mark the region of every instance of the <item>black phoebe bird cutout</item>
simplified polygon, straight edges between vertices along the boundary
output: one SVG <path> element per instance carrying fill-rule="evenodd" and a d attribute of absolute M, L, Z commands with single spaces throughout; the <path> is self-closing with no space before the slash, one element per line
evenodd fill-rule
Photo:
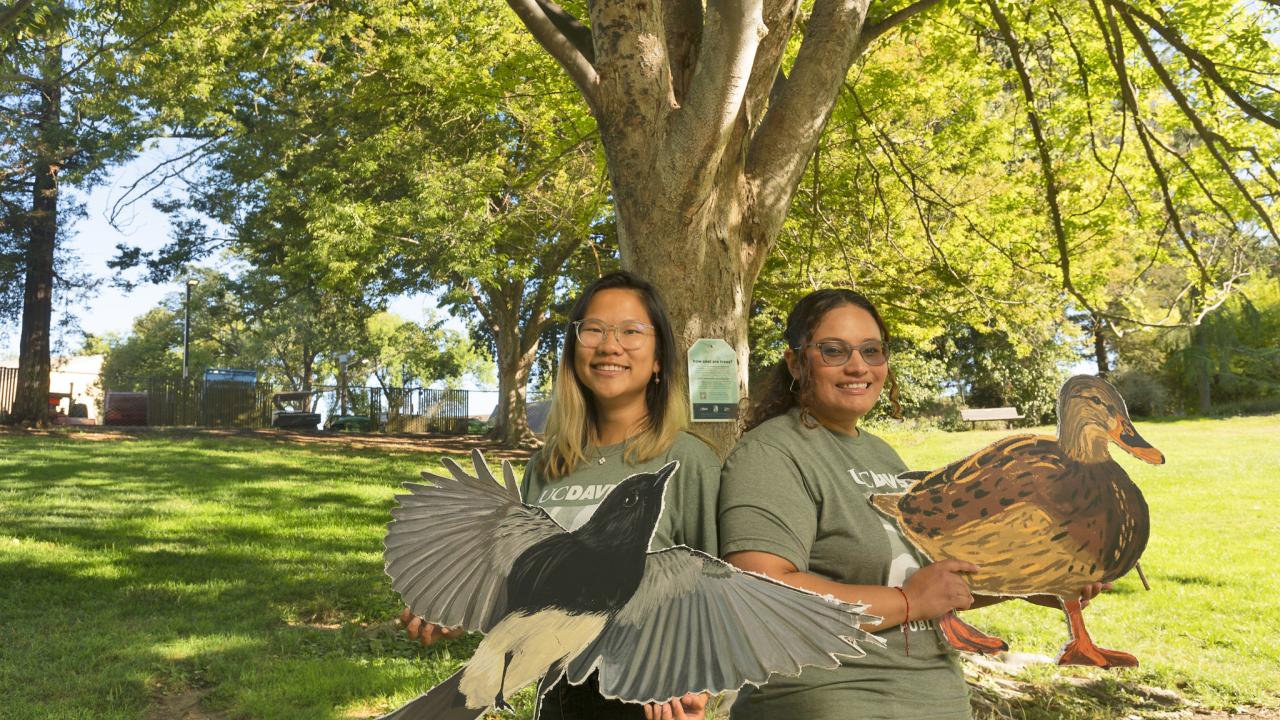
<path fill-rule="evenodd" d="M 901 477 L 916 480 L 904 493 L 872 495 L 871 503 L 897 524 L 904 536 L 934 562 L 952 558 L 976 563 L 982 570 L 968 577 L 973 594 L 1013 597 L 1047 594 L 1057 596 L 1067 617 L 1070 640 L 1058 658 L 1059 665 L 1137 666 L 1134 655 L 1096 646 L 1085 629 L 1079 593 L 1086 584 L 1114 581 L 1135 567 L 1149 537 L 1148 508 L 1140 490 L 1108 452 L 1111 441 L 1135 457 L 1151 464 L 1163 464 L 1164 456 L 1141 437 L 1130 420 L 1125 403 L 1114 387 L 1100 378 L 1082 375 L 1069 379 L 1059 392 L 1057 437 L 1018 434 L 1003 439 L 970 456 L 929 472 L 904 473 Z M 964 651 L 990 653 L 1008 649 L 1003 641 L 980 632 L 951 613 L 941 619 L 942 630 L 952 645 Z"/>
<path fill-rule="evenodd" d="M 471 720 L 492 706 L 505 709 L 510 694 L 539 678 L 538 699 L 563 676 L 578 685 L 598 670 L 601 694 L 628 702 L 662 702 L 692 692 L 717 692 L 765 682 L 771 674 L 797 675 L 803 666 L 836 668 L 839 656 L 862 657 L 859 641 L 881 642 L 858 627 L 879 620 L 863 613 L 867 606 L 842 603 L 734 568 L 713 557 L 682 546 L 646 552 L 662 509 L 665 486 L 679 464 L 673 461 L 654 473 L 634 474 L 613 488 L 583 527 L 568 533 L 542 510 L 522 503 L 510 463 L 502 462 L 504 485 L 498 483 L 479 452 L 473 452 L 474 477 L 447 458 L 442 461 L 453 477 L 422 474 L 431 485 L 405 483 L 411 494 L 399 495 L 385 542 L 386 573 L 412 612 L 435 624 L 486 633 L 468 664 L 448 679 L 386 717 L 401 720 Z"/>

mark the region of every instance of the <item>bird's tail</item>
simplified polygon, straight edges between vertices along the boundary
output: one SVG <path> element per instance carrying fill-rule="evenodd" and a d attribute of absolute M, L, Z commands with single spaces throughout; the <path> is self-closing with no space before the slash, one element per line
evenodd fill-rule
<path fill-rule="evenodd" d="M 487 708 L 473 709 L 466 706 L 465 697 L 458 689 L 464 668 L 453 675 L 424 694 L 377 720 L 473 720 L 481 716 Z"/>
<path fill-rule="evenodd" d="M 900 515 L 898 504 L 903 497 L 903 493 L 887 493 L 885 494 L 875 494 L 870 496 L 870 502 L 879 511 L 890 519 L 897 520 Z"/>

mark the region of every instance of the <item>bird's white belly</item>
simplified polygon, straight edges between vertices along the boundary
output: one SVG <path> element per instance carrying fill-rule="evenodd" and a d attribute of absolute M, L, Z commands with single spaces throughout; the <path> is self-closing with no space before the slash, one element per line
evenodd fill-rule
<path fill-rule="evenodd" d="M 468 664 L 459 683 L 459 691 L 465 696 L 467 708 L 480 709 L 492 705 L 499 693 L 504 699 L 541 676 L 555 661 L 576 654 L 600 633 L 607 619 L 603 614 L 570 614 L 561 610 L 547 609 L 532 614 L 514 613 L 504 618 L 486 635 Z M 506 653 L 513 653 L 503 681 L 503 669 Z"/>

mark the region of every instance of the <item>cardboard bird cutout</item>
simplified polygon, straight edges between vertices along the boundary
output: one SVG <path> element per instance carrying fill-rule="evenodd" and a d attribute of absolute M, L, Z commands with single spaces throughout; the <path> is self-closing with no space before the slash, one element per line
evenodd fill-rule
<path fill-rule="evenodd" d="M 1058 597 L 1067 616 L 1070 639 L 1057 660 L 1062 665 L 1137 666 L 1134 655 L 1095 646 L 1085 628 L 1079 600 L 1080 589 L 1089 583 L 1114 581 L 1135 566 L 1146 545 L 1149 533 L 1148 508 L 1140 490 L 1108 453 L 1112 442 L 1146 463 L 1161 464 L 1165 458 L 1136 432 L 1120 394 L 1108 382 L 1093 376 L 1075 376 L 1063 384 L 1058 401 L 1058 437 L 1015 435 L 1001 440 L 968 457 L 930 472 L 903 474 L 916 481 L 902 493 L 872 495 L 871 504 L 896 523 L 904 536 L 933 561 L 960 559 L 978 564 L 982 571 L 967 577 L 973 593 L 1016 598 L 1047 593 Z M 963 651 L 991 653 L 1008 648 L 1001 640 L 982 633 L 950 614 L 941 619 L 941 626 L 950 643 Z"/>
<path fill-rule="evenodd" d="M 451 478 L 422 473 L 430 485 L 406 484 L 411 494 L 401 495 L 385 540 L 386 571 L 411 612 L 435 624 L 486 633 L 472 658 L 459 672 L 385 718 L 429 720 L 471 720 L 491 707 L 505 708 L 510 694 L 539 678 L 538 699 L 562 677 L 580 685 L 596 672 L 603 696 L 635 703 L 662 702 L 692 692 L 717 692 L 765 682 L 771 674 L 797 675 L 803 666 L 836 668 L 840 657 L 862 657 L 859 641 L 882 642 L 858 628 L 880 619 L 862 613 L 866 606 L 838 602 L 730 566 L 717 559 L 683 546 L 646 552 L 662 509 L 664 489 L 679 463 L 669 463 L 656 473 L 635 474 L 613 488 L 583 527 L 568 533 L 542 510 L 522 503 L 511 466 L 503 462 L 504 485 L 499 485 L 478 452 L 473 452 L 474 476 L 445 458 Z"/>

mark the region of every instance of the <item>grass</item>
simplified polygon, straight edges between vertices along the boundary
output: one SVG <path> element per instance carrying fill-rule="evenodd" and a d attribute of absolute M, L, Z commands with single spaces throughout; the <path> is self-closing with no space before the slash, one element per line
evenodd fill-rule
<path fill-rule="evenodd" d="M 420 649 L 391 621 L 401 608 L 382 571 L 381 540 L 396 487 L 439 458 L 432 454 L 286 445 L 246 439 L 160 436 L 95 442 L 62 436 L 0 435 L 0 718 L 161 719 L 169 699 L 196 692 L 209 718 L 365 718 L 399 705 L 452 672 L 474 648 L 475 636 Z M 1143 700 L 1129 697 L 1140 684 L 1171 688 L 1204 706 L 1280 705 L 1280 604 L 1274 558 L 1280 520 L 1271 492 L 1280 471 L 1280 416 L 1139 424 L 1146 438 L 1166 453 L 1168 464 L 1155 468 L 1121 456 L 1153 508 L 1153 536 L 1143 562 L 1153 591 L 1127 577 L 1085 613 L 1099 642 L 1138 654 L 1142 668 L 1110 672 L 1039 667 L 1027 672 L 1033 693 L 1004 703 L 1003 713 L 1017 717 L 1101 717 L 1143 714 Z M 1019 602 L 974 612 L 975 623 L 1008 639 L 1014 650 L 1055 655 L 1066 633 L 1053 611 Z M 931 467 L 976 449 L 1005 433 L 885 433 L 913 467 Z M 529 717 L 531 690 L 514 699 L 522 717 Z"/>

